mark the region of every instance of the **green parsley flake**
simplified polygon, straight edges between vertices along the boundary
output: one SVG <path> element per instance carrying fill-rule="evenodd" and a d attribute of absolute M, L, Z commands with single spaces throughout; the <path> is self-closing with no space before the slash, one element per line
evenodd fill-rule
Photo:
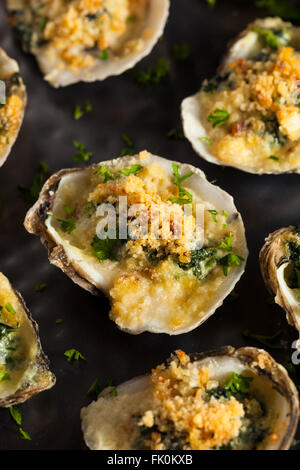
<path fill-rule="evenodd" d="M 76 228 L 76 220 L 74 219 L 66 219 L 58 217 L 53 214 L 49 214 L 50 216 L 54 218 L 59 222 L 60 222 L 60 227 L 62 231 L 69 234 L 70 235 Z"/>
<path fill-rule="evenodd" d="M 228 274 L 228 269 L 231 267 L 237 267 L 241 265 L 244 260 L 245 259 L 233 253 L 229 253 L 229 254 L 222 258 L 221 258 L 219 262 L 223 269 L 223 272 L 226 277 Z"/>
<path fill-rule="evenodd" d="M 22 418 L 20 410 L 15 406 L 11 406 L 10 405 L 9 410 L 10 415 L 17 425 L 20 433 L 21 437 L 26 440 L 31 440 L 31 438 L 29 434 L 25 431 L 23 430 L 21 426 L 22 422 Z"/>
<path fill-rule="evenodd" d="M 208 144 L 209 145 L 213 144 L 212 143 L 212 139 L 209 138 L 204 136 L 205 137 L 200 137 L 199 140 Z"/>
<path fill-rule="evenodd" d="M 230 115 L 226 110 L 222 109 L 216 109 L 210 113 L 208 117 L 208 122 L 211 122 L 214 128 L 220 127 L 222 125 L 229 119 Z"/>
<path fill-rule="evenodd" d="M 162 57 L 163 58 L 159 58 L 155 66 L 150 67 L 147 71 L 139 71 L 136 77 L 136 81 L 139 86 L 144 87 L 148 87 L 160 83 L 169 73 L 170 64 L 168 60 Z"/>
<path fill-rule="evenodd" d="M 118 240 L 116 239 L 108 239 L 110 238 L 103 239 L 99 239 L 96 234 L 91 245 L 94 250 L 93 254 L 98 260 L 101 264 L 104 260 L 111 259 L 112 254 L 113 250 L 118 242 Z"/>
<path fill-rule="evenodd" d="M 46 283 L 38 283 L 40 284 L 35 284 L 34 287 L 35 292 L 40 293 L 44 291 L 46 289 L 47 285 Z"/>
<path fill-rule="evenodd" d="M 245 330 L 242 334 L 245 338 L 256 341 L 257 342 L 268 348 L 273 349 L 284 349 L 282 345 L 278 342 L 277 341 L 280 337 L 284 331 L 281 329 L 271 336 L 267 336 L 250 332 L 250 330 Z"/>
<path fill-rule="evenodd" d="M 9 302 L 5 304 L 5 309 L 10 313 L 14 315 L 16 315 L 16 311 L 15 310 L 11 304 L 11 302 L 10 304 Z"/>
<path fill-rule="evenodd" d="M 120 156 L 135 155 L 136 152 L 135 151 L 133 142 L 124 132 L 122 135 L 122 139 L 126 146 L 125 147 L 121 149 Z"/>
<path fill-rule="evenodd" d="M 217 223 L 217 219 L 218 211 L 216 210 L 208 210 L 208 211 L 211 215 L 214 222 Z"/>
<path fill-rule="evenodd" d="M 188 43 L 185 42 L 181 44 L 174 44 L 173 48 L 172 49 L 172 55 L 174 59 L 175 60 L 179 62 L 183 62 L 189 59 L 190 59 L 191 56 L 190 47 Z"/>
<path fill-rule="evenodd" d="M 56 324 L 60 324 L 63 323 L 64 320 L 61 318 L 57 318 L 55 322 Z"/>
<path fill-rule="evenodd" d="M 86 361 L 85 357 L 77 350 L 73 348 L 68 350 L 67 349 L 64 353 L 65 358 L 66 357 L 68 362 L 77 361 L 81 360 Z"/>
<path fill-rule="evenodd" d="M 0 384 L 2 381 L 9 380 L 10 380 L 10 375 L 8 373 L 0 371 Z"/>
<path fill-rule="evenodd" d="M 98 176 L 101 175 L 103 179 L 104 184 L 105 183 L 110 180 L 114 180 L 114 178 L 110 171 L 109 171 L 105 165 L 101 165 L 94 173 L 94 175 Z"/>
<path fill-rule="evenodd" d="M 79 151 L 74 155 L 73 156 L 73 161 L 78 162 L 80 163 L 89 161 L 93 154 L 92 152 L 87 152 L 84 144 L 77 141 L 78 140 L 73 140 L 73 146 Z"/>
<path fill-rule="evenodd" d="M 143 170 L 143 166 L 142 166 L 138 164 L 133 164 L 130 168 L 121 170 L 120 169 L 120 173 L 126 176 L 129 176 L 131 174 L 137 174 L 142 168 Z"/>
<path fill-rule="evenodd" d="M 181 177 L 179 177 L 179 165 L 174 163 L 172 165 L 173 170 L 174 182 L 174 184 L 178 187 L 179 191 L 179 197 L 169 198 L 170 201 L 181 205 L 190 203 L 193 201 L 193 197 L 182 185 L 183 181 L 184 181 L 189 178 L 194 174 L 192 171 L 187 173 Z"/>
<path fill-rule="evenodd" d="M 96 399 L 100 393 L 101 391 L 100 383 L 99 383 L 98 379 L 96 379 L 91 386 L 88 391 L 87 394 L 89 397 L 94 398 Z"/>
<path fill-rule="evenodd" d="M 30 187 L 29 187 L 21 183 L 18 187 L 20 193 L 20 197 L 27 203 L 35 203 L 38 198 L 44 182 L 46 176 L 49 172 L 49 167 L 43 162 L 39 162 L 38 174 L 35 177 Z"/>
<path fill-rule="evenodd" d="M 109 56 L 109 51 L 106 49 L 102 51 L 100 55 L 100 59 L 106 61 L 104 60 L 108 60 Z"/>
<path fill-rule="evenodd" d="M 86 112 L 90 112 L 94 109 L 93 108 L 89 100 L 88 99 L 85 103 L 83 110 L 82 107 L 80 105 L 76 105 L 74 111 L 73 116 L 75 120 L 77 120 L 81 119 Z"/>
<path fill-rule="evenodd" d="M 277 16 L 285 20 L 300 20 L 300 9 L 291 4 L 290 1 L 284 0 L 256 0 L 255 6 L 269 9 L 269 14 L 274 15 L 272 16 Z"/>
<path fill-rule="evenodd" d="M 117 388 L 115 386 L 109 394 L 110 397 L 116 397 L 118 394 Z"/>
<path fill-rule="evenodd" d="M 280 162 L 280 159 L 278 157 L 271 155 L 273 156 L 268 157 L 268 158 L 273 160 L 277 162 Z"/>
<path fill-rule="evenodd" d="M 231 232 L 230 231 L 229 236 L 224 237 L 224 239 L 218 247 L 218 248 L 223 249 L 229 251 L 233 250 L 232 249 L 233 233 Z"/>

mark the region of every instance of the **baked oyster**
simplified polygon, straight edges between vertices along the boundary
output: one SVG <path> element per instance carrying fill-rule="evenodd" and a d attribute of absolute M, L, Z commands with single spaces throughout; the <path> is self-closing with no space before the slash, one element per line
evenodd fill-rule
<path fill-rule="evenodd" d="M 248 253 L 246 243 L 243 222 L 234 205 L 232 197 L 208 181 L 200 170 L 189 165 L 176 163 L 143 151 L 137 155 L 124 157 L 83 168 L 63 170 L 54 175 L 46 182 L 36 203 L 28 212 L 25 221 L 26 230 L 41 237 L 42 243 L 47 247 L 50 261 L 64 271 L 73 281 L 94 294 L 102 291 L 110 298 L 111 306 L 110 318 L 123 330 L 135 334 L 145 331 L 156 333 L 180 334 L 190 331 L 205 321 L 223 302 L 243 273 Z M 98 234 L 98 223 L 107 222 L 101 209 L 112 213 L 113 232 L 112 236 Z"/>
<path fill-rule="evenodd" d="M 21 295 L 15 291 L 6 277 L 0 272 L 0 407 L 8 407 L 25 401 L 35 395 L 54 386 L 55 382 L 55 377 L 50 371 L 48 365 L 48 360 L 43 352 L 38 334 L 38 327 L 36 323 L 32 318 Z"/>
<path fill-rule="evenodd" d="M 185 134 L 192 144 L 196 152 L 209 162 L 221 165 L 228 165 L 252 173 L 262 174 L 269 173 L 300 172 L 300 112 L 299 108 L 300 28 L 276 18 L 264 18 L 251 23 L 243 33 L 230 44 L 228 52 L 215 77 L 204 81 L 199 92 L 195 95 L 184 100 L 182 104 L 182 116 Z"/>
<path fill-rule="evenodd" d="M 300 230 L 293 226 L 280 229 L 269 235 L 260 253 L 260 261 L 261 271 L 266 285 L 272 294 L 275 295 L 275 302 L 285 310 L 288 322 L 300 332 Z"/>
<path fill-rule="evenodd" d="M 7 7 L 10 23 L 16 30 L 22 41 L 24 49 L 35 55 L 46 80 L 55 87 L 65 86 L 81 81 L 90 82 L 104 79 L 113 75 L 118 75 L 131 68 L 143 58 L 149 54 L 162 34 L 167 20 L 169 9 L 169 0 L 72 0 L 67 2 L 63 0 L 7 0 Z"/>
<path fill-rule="evenodd" d="M 25 87 L 19 72 L 19 67 L 16 61 L 8 57 L 4 50 L 0 47 L 0 167 L 4 164 L 18 135 L 23 120 L 26 103 L 26 92 Z"/>
<path fill-rule="evenodd" d="M 131 450 L 135 449 L 160 450 L 280 450 L 288 449 L 292 442 L 298 423 L 299 403 L 297 390 L 284 368 L 280 365 L 264 350 L 248 347 L 237 349 L 225 347 L 219 350 L 206 353 L 188 355 L 179 350 L 165 363 L 155 368 L 150 375 L 139 377 L 124 383 L 116 388 L 106 388 L 95 401 L 81 411 L 82 429 L 85 441 L 89 448 L 95 450 Z"/>

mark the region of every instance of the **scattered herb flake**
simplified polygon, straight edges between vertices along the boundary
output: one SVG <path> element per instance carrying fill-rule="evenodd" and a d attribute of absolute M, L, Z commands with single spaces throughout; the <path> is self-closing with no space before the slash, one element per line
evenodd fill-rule
<path fill-rule="evenodd" d="M 168 139 L 178 141 L 184 140 L 185 137 L 182 131 L 174 128 L 175 129 L 171 129 L 167 134 Z"/>
<path fill-rule="evenodd" d="M 87 393 L 87 396 L 91 397 L 96 399 L 101 391 L 100 383 L 99 383 L 98 379 L 96 379 L 91 386 Z"/>
<path fill-rule="evenodd" d="M 93 154 L 92 152 L 87 152 L 84 144 L 77 141 L 78 140 L 73 140 L 73 146 L 79 151 L 72 157 L 74 162 L 78 162 L 80 163 L 89 161 Z"/>
<path fill-rule="evenodd" d="M 77 350 L 73 348 L 72 348 L 68 350 L 67 349 L 64 353 L 65 358 L 66 357 L 68 362 L 71 362 L 75 360 L 77 361 L 81 360 L 86 361 L 85 357 Z"/>
<path fill-rule="evenodd" d="M 95 256 L 101 264 L 104 260 L 111 259 L 112 252 L 119 240 L 115 239 L 111 239 L 107 238 L 105 239 L 101 239 L 96 235 L 95 235 L 91 244 L 92 248 L 94 249 L 93 256 Z"/>
<path fill-rule="evenodd" d="M 56 324 L 60 324 L 63 323 L 64 320 L 61 318 L 57 318 L 55 322 Z"/>
<path fill-rule="evenodd" d="M 45 177 L 49 172 L 49 167 L 43 162 L 39 162 L 38 174 L 35 177 L 30 187 L 27 186 L 21 183 L 18 187 L 20 193 L 20 197 L 26 202 L 29 203 L 34 203 L 38 199 L 40 191 L 41 191 Z"/>
<path fill-rule="evenodd" d="M 121 156 L 133 155 L 136 153 L 134 147 L 134 145 L 131 139 L 124 133 L 122 135 L 122 139 L 126 146 L 127 147 L 122 148 L 120 155 Z"/>
<path fill-rule="evenodd" d="M 245 259 L 233 253 L 229 253 L 229 254 L 220 259 L 220 261 L 219 262 L 222 267 L 224 275 L 227 276 L 228 274 L 228 269 L 231 267 L 237 267 L 241 265 L 244 260 Z"/>
<path fill-rule="evenodd" d="M 10 380 L 10 375 L 6 372 L 4 372 L 0 371 L 0 384 L 2 381 L 9 380 Z"/>
<path fill-rule="evenodd" d="M 5 305 L 5 309 L 10 313 L 14 315 L 16 315 L 16 311 L 15 310 L 11 304 L 12 303 L 7 302 Z"/>
<path fill-rule="evenodd" d="M 129 176 L 131 174 L 136 174 L 144 167 L 138 164 L 133 164 L 130 168 L 126 169 L 120 170 L 120 173 L 126 176 Z"/>
<path fill-rule="evenodd" d="M 205 142 L 209 145 L 213 144 L 212 143 L 212 139 L 209 138 L 204 136 L 205 137 L 200 137 L 199 140 L 203 142 Z"/>
<path fill-rule="evenodd" d="M 63 205 L 63 208 L 66 214 L 68 215 L 72 215 L 74 213 L 74 209 L 72 208 L 68 205 Z"/>
<path fill-rule="evenodd" d="M 19 426 L 21 426 L 22 422 L 22 418 L 20 410 L 15 406 L 10 406 L 9 409 L 10 414 L 12 418 L 16 423 Z"/>
<path fill-rule="evenodd" d="M 103 179 L 104 184 L 105 183 L 110 180 L 114 180 L 114 178 L 110 171 L 108 169 L 105 165 L 101 165 L 94 173 L 94 175 L 98 175 L 97 176 L 101 175 Z"/>
<path fill-rule="evenodd" d="M 245 330 L 242 334 L 245 338 L 253 340 L 269 348 L 274 349 L 283 349 L 283 346 L 279 343 L 275 341 L 282 335 L 283 331 L 284 330 L 280 329 L 275 334 L 271 336 L 267 336 L 250 332 L 250 330 Z"/>
<path fill-rule="evenodd" d="M 179 62 L 183 62 L 189 59 L 190 59 L 191 56 L 190 47 L 188 43 L 185 42 L 181 44 L 174 44 L 173 48 L 172 49 L 172 55 L 174 59 L 175 60 Z"/>
<path fill-rule="evenodd" d="M 267 8 L 271 15 L 280 17 L 285 20 L 300 20 L 300 9 L 292 5 L 290 1 L 284 0 L 256 0 L 255 5 L 258 7 Z"/>
<path fill-rule="evenodd" d="M 217 223 L 217 219 L 218 211 L 216 210 L 208 210 L 208 211 L 211 215 L 214 222 Z"/>
<path fill-rule="evenodd" d="M 106 61 L 104 60 L 108 60 L 109 56 L 109 52 L 108 49 L 106 49 L 102 51 L 100 55 L 100 59 Z"/>
<path fill-rule="evenodd" d="M 277 162 L 280 162 L 280 159 L 278 157 L 271 155 L 273 156 L 268 157 L 268 158 L 273 160 Z"/>
<path fill-rule="evenodd" d="M 47 285 L 46 283 L 37 283 L 39 284 L 35 284 L 34 287 L 35 292 L 40 293 L 44 291 L 46 289 Z"/>
<path fill-rule="evenodd" d="M 222 125 L 229 119 L 230 115 L 226 110 L 217 108 L 210 113 L 208 117 L 208 122 L 211 122 L 214 128 L 220 127 Z"/>
<path fill-rule="evenodd" d="M 118 394 L 117 389 L 115 386 L 109 394 L 110 397 L 116 397 Z"/>
<path fill-rule="evenodd" d="M 155 66 L 150 67 L 147 71 L 139 71 L 136 76 L 136 81 L 139 86 L 144 87 L 148 87 L 152 85 L 158 84 L 160 82 L 168 75 L 170 66 L 169 62 L 166 58 L 162 57 L 158 59 L 158 60 Z"/>
<path fill-rule="evenodd" d="M 227 251 L 231 251 L 233 246 L 232 247 L 233 236 L 233 232 L 231 232 L 230 231 L 229 236 L 224 237 L 224 239 L 218 247 L 218 248 L 223 249 Z"/>
<path fill-rule="evenodd" d="M 59 222 L 60 222 L 60 227 L 62 231 L 69 234 L 70 235 L 76 228 L 76 220 L 74 219 L 66 219 L 56 216 L 53 214 L 49 214 L 50 216 L 54 218 Z"/>

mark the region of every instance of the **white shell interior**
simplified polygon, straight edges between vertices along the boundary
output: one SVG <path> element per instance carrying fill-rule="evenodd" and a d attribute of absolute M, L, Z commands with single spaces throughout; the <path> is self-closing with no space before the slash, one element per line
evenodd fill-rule
<path fill-rule="evenodd" d="M 296 327 L 300 332 L 300 289 L 290 289 L 287 284 L 285 278 L 285 271 L 289 268 L 289 263 L 285 263 L 280 266 L 276 272 L 276 274 L 281 293 L 285 298 L 286 302 L 290 305 L 290 307 L 293 312 L 294 319 L 296 323 Z"/>

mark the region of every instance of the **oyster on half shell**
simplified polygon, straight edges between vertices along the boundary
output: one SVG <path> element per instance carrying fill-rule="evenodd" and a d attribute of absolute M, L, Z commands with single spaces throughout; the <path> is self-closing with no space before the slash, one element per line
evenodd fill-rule
<path fill-rule="evenodd" d="M 46 80 L 55 87 L 66 86 L 80 81 L 91 82 L 104 79 L 110 76 L 118 75 L 133 67 L 143 58 L 149 54 L 163 33 L 168 16 L 170 0 L 73 0 L 66 2 L 62 0 L 46 0 L 42 2 L 38 0 L 7 0 L 7 6 L 9 21 L 16 30 L 22 41 L 24 48 L 35 55 Z"/>
<path fill-rule="evenodd" d="M 300 332 L 300 230 L 293 226 L 280 229 L 269 235 L 260 253 L 260 261 L 261 271 L 266 285 L 272 294 L 275 295 L 275 302 L 285 310 L 288 322 Z M 300 344 L 298 340 L 298 349 Z"/>
<path fill-rule="evenodd" d="M 35 395 L 54 386 L 56 380 L 54 375 L 50 371 L 48 365 L 48 360 L 43 352 L 38 334 L 38 326 L 31 316 L 21 295 L 15 291 L 6 277 L 0 272 L 0 407 L 8 407 L 25 401 Z"/>
<path fill-rule="evenodd" d="M 18 135 L 23 120 L 26 103 L 26 90 L 19 72 L 19 67 L 16 61 L 8 57 L 4 50 L 0 47 L 0 167 L 4 164 Z"/>
<path fill-rule="evenodd" d="M 28 231 L 39 236 L 48 250 L 50 262 L 64 271 L 73 281 L 94 294 L 102 291 L 109 297 L 111 304 L 110 318 L 123 330 L 135 334 L 147 331 L 157 333 L 180 334 L 190 331 L 205 321 L 220 306 L 227 295 L 231 292 L 243 273 L 248 253 L 242 219 L 235 207 L 231 196 L 206 180 L 204 173 L 191 165 L 176 163 L 143 151 L 134 156 L 123 157 L 84 168 L 63 170 L 53 175 L 45 184 L 36 203 L 28 212 L 25 221 L 25 226 Z M 124 239 L 116 230 L 113 240 L 98 239 L 98 223 L 104 220 L 97 212 L 106 203 L 116 208 L 116 226 L 120 227 L 121 215 L 120 196 L 126 197 L 125 229 L 129 230 Z M 135 230 L 138 223 L 138 215 L 148 217 L 146 227 L 149 231 L 145 238 Z M 200 206 L 201 212 L 199 221 L 204 232 L 195 232 L 196 212 Z M 187 217 L 187 225 L 180 224 L 188 202 L 192 211 Z M 137 204 L 144 204 L 139 215 L 130 213 Z M 169 217 L 170 223 L 166 230 L 162 220 Z M 155 227 L 157 219 L 157 231 L 153 233 L 149 229 Z M 156 209 L 160 218 L 155 219 Z"/>
<path fill-rule="evenodd" d="M 199 92 L 195 95 L 185 99 L 182 104 L 182 116 L 185 135 L 191 143 L 195 151 L 204 159 L 214 164 L 231 166 L 247 172 L 260 174 L 271 173 L 300 172 L 300 112 L 299 108 L 300 28 L 276 18 L 266 18 L 257 20 L 229 44 L 228 51 L 215 77 L 204 81 Z"/>
<path fill-rule="evenodd" d="M 187 355 L 182 351 L 178 351 L 164 364 L 153 370 L 152 374 L 135 378 L 115 388 L 107 388 L 87 407 L 81 410 L 82 429 L 86 445 L 93 450 L 127 450 L 140 449 L 163 450 L 284 450 L 290 447 L 297 428 L 299 411 L 298 393 L 286 370 L 280 365 L 264 350 L 248 347 L 237 349 L 229 346 L 218 350 L 205 353 Z"/>

